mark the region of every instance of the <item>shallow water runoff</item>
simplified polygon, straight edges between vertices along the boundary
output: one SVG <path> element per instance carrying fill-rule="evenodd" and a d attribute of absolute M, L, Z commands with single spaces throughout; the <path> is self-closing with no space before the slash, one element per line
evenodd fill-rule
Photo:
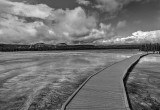
<path fill-rule="evenodd" d="M 153 54 L 146 56 L 141 59 L 139 63 L 138 63 L 130 74 L 129 77 L 127 84 L 127 88 L 129 95 L 130 103 L 131 101 L 132 110 L 160 110 L 160 55 L 158 54 Z"/>
<path fill-rule="evenodd" d="M 105 67 L 109 66 L 117 62 L 130 57 L 135 54 L 140 53 L 135 50 L 109 50 L 111 51 L 105 50 L 98 50 L 96 51 L 68 51 L 62 52 L 58 51 L 48 52 L 14 52 L 0 53 L 0 110 L 59 110 L 63 104 L 67 99 L 79 86 L 81 84 L 91 75 L 99 71 Z M 148 80 L 153 84 L 157 83 L 153 81 L 157 78 L 155 75 Z"/>

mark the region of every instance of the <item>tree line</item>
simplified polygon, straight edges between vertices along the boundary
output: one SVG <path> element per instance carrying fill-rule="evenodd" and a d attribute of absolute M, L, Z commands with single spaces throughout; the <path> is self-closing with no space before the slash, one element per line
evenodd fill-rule
<path fill-rule="evenodd" d="M 158 43 L 153 43 L 155 44 L 149 43 L 147 44 L 142 44 L 139 49 L 141 51 L 149 52 L 158 53 L 160 54 L 160 44 Z"/>
<path fill-rule="evenodd" d="M 135 45 L 131 44 L 117 45 L 68 45 L 64 44 L 52 45 L 40 43 L 36 43 L 38 44 L 30 45 L 26 45 L 10 44 L 0 44 L 0 51 L 8 52 L 17 51 L 45 51 L 62 50 L 94 50 L 99 49 L 97 50 L 102 49 L 136 49 L 141 51 L 157 53 L 160 53 L 160 45 L 159 43 L 153 44 L 149 43 L 151 44 L 133 44 Z"/>

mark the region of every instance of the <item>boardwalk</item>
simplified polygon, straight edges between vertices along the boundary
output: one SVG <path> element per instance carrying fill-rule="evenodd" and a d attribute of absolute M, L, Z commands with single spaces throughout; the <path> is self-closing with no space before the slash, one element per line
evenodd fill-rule
<path fill-rule="evenodd" d="M 128 59 L 126 59 L 113 65 L 108 68 L 105 69 L 101 72 L 91 77 L 79 87 L 79 88 L 67 101 L 64 105 L 63 104 L 62 110 L 129 110 L 129 108 L 125 90 L 123 80 L 129 68 L 140 59 L 142 55 L 136 55 Z"/>

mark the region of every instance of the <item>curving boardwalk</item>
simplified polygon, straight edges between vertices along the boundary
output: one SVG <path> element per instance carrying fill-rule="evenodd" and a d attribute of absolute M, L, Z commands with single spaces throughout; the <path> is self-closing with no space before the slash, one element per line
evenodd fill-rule
<path fill-rule="evenodd" d="M 62 107 L 62 110 L 130 110 L 128 104 L 123 80 L 126 75 L 126 74 L 130 67 L 134 64 L 143 56 L 145 56 L 143 54 L 139 54 L 132 57 L 119 62 L 111 66 L 96 74 L 92 76 L 81 85 L 77 90 L 66 102 Z"/>

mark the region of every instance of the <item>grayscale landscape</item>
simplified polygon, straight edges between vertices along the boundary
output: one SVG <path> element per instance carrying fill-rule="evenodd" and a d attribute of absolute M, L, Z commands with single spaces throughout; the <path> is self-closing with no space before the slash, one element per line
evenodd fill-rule
<path fill-rule="evenodd" d="M 0 0 L 0 110 L 160 110 L 160 0 Z"/>

